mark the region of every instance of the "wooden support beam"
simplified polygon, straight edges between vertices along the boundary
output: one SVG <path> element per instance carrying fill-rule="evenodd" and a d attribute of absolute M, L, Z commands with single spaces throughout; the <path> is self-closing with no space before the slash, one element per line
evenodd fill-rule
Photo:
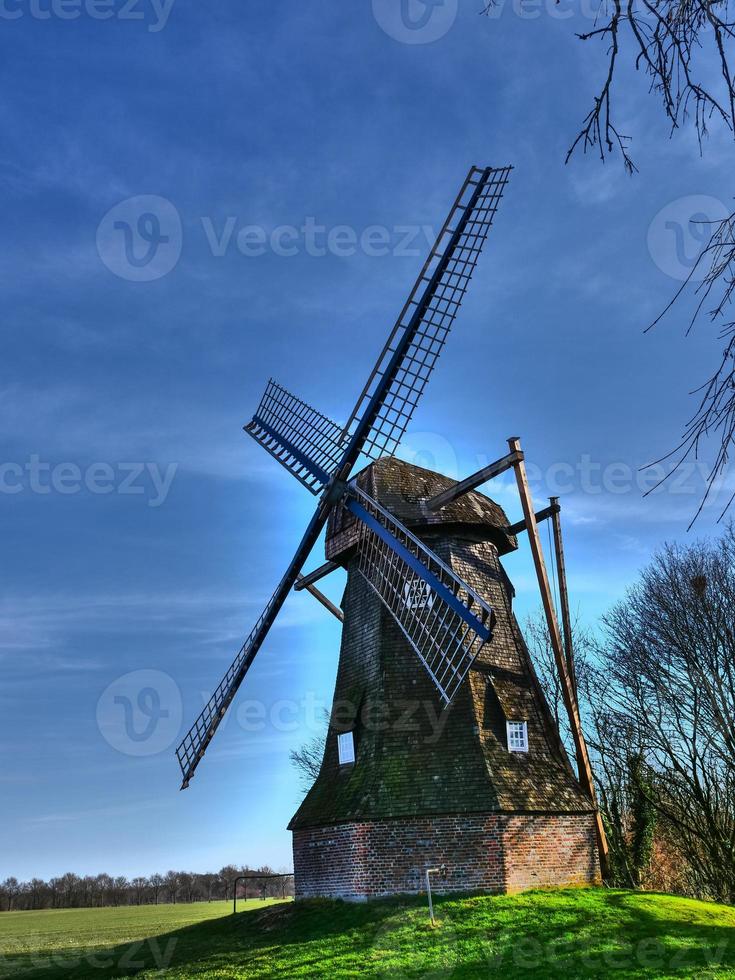
<path fill-rule="evenodd" d="M 328 561 L 312 572 L 305 575 L 301 575 L 295 584 L 293 588 L 297 591 L 304 590 L 340 567 L 339 565 L 332 561 Z"/>
<path fill-rule="evenodd" d="M 573 641 L 570 609 L 560 515 L 561 510 L 558 497 L 551 497 L 549 510 L 553 510 L 552 519 L 553 536 L 558 576 L 562 623 L 567 667 L 575 693 L 577 697 L 577 685 L 573 646 Z"/>
<path fill-rule="evenodd" d="M 335 605 L 318 589 L 313 585 L 304 583 L 305 576 L 300 575 L 298 581 L 302 588 L 307 591 L 341 622 L 344 622 L 344 613 Z"/>
<path fill-rule="evenodd" d="M 553 516 L 554 514 L 559 512 L 560 508 L 558 504 L 552 505 L 536 513 L 535 518 L 537 524 L 542 522 Z M 505 528 L 506 533 L 510 535 L 517 535 L 527 530 L 526 521 L 522 520 Z"/>
<path fill-rule="evenodd" d="M 511 453 L 492 463 L 427 501 L 427 507 L 433 511 L 437 510 L 480 486 L 484 483 L 510 469 L 518 460 L 518 454 Z M 522 460 L 522 453 L 519 458 Z"/>
<path fill-rule="evenodd" d="M 597 838 L 601 867 L 604 875 L 608 861 L 608 843 L 597 803 L 593 776 L 583 732 L 574 688 L 567 669 L 567 664 L 556 614 L 526 472 L 520 441 L 516 436 L 508 440 L 511 455 L 515 454 L 514 470 L 540 590 L 552 647 L 561 684 L 563 697 L 576 752 L 580 782 L 590 797 L 595 808 Z"/>

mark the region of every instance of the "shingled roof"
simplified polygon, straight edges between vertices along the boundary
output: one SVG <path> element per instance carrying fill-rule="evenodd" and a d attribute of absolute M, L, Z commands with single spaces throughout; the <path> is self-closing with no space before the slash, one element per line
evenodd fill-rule
<path fill-rule="evenodd" d="M 437 511 L 428 509 L 428 501 L 453 485 L 456 481 L 437 473 L 392 457 L 386 457 L 368 466 L 357 475 L 357 485 L 384 506 L 402 523 L 421 537 L 430 536 L 435 531 L 445 535 L 460 529 L 467 534 L 475 533 L 483 539 L 493 541 L 501 556 L 517 549 L 517 539 L 506 531 L 510 523 L 502 507 L 490 498 L 476 491 L 468 493 Z M 355 517 L 339 507 L 330 517 L 327 535 L 327 558 L 336 560 L 356 544 L 356 534 L 349 533 L 355 526 Z"/>
<path fill-rule="evenodd" d="M 294 829 L 356 821 L 450 813 L 590 813 L 593 805 L 576 780 L 535 673 L 511 604 L 511 595 L 498 555 L 502 542 L 507 551 L 516 544 L 504 530 L 508 523 L 502 507 L 476 492 L 466 506 L 459 501 L 435 515 L 425 508 L 426 500 L 452 483 L 439 475 L 396 460 L 384 460 L 360 474 L 361 486 L 422 537 L 431 537 L 431 547 L 494 608 L 497 619 L 492 640 L 485 645 L 451 707 L 445 712 L 432 683 L 394 620 L 360 573 L 354 548 L 354 528 L 343 517 L 330 521 L 326 552 L 347 564 L 348 579 L 343 601 L 345 618 L 332 717 L 320 774 L 290 825 Z M 506 721 L 527 721 L 529 753 L 508 751 Z M 355 765 L 339 765 L 336 735 L 352 730 L 357 751 Z"/>

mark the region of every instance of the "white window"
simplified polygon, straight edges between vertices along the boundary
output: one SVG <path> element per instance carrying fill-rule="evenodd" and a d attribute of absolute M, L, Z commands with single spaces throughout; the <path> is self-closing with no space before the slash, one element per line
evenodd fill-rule
<path fill-rule="evenodd" d="M 342 765 L 349 764 L 355 762 L 354 738 L 352 732 L 346 732 L 337 736 L 339 764 Z"/>
<path fill-rule="evenodd" d="M 507 721 L 507 736 L 508 750 L 512 752 L 522 752 L 526 753 L 529 751 L 528 742 L 527 722 L 523 721 Z"/>
<path fill-rule="evenodd" d="M 427 582 L 420 578 L 415 578 L 405 583 L 403 591 L 405 604 L 408 608 L 415 611 L 429 609 L 433 606 L 434 600 L 434 593 Z"/>

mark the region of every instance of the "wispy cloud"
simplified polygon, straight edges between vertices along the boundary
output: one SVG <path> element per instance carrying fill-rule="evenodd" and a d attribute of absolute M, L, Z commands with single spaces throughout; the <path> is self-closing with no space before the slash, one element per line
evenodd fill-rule
<path fill-rule="evenodd" d="M 179 470 L 218 478 L 263 483 L 284 479 L 281 468 L 250 439 L 241 432 L 241 422 L 224 413 L 184 404 L 173 408 L 170 403 L 156 407 L 149 402 L 106 410 L 103 393 L 70 385 L 37 386 L 15 384 L 0 388 L 0 436 L 6 444 L 5 459 L 22 464 L 31 453 L 77 462 L 159 461 L 176 464 Z"/>
<path fill-rule="evenodd" d="M 56 811 L 31 817 L 26 821 L 27 825 L 32 826 L 62 823 L 75 823 L 92 819 L 96 821 L 108 817 L 117 817 L 162 809 L 169 807 L 169 801 L 145 799 L 138 802 L 77 810 L 66 810 Z"/>
<path fill-rule="evenodd" d="M 94 671 L 110 665 L 104 658 L 72 655 L 81 637 L 113 634 L 120 639 L 136 635 L 180 637 L 190 652 L 203 647 L 238 647 L 267 600 L 267 595 L 187 593 L 152 594 L 55 594 L 43 596 L 5 596 L 0 603 L 0 659 L 26 672 L 33 667 L 67 671 Z M 295 601 L 287 604 L 274 629 L 286 630 L 319 622 L 325 613 L 314 601 Z M 16 660 L 18 653 L 23 653 L 22 664 Z"/>

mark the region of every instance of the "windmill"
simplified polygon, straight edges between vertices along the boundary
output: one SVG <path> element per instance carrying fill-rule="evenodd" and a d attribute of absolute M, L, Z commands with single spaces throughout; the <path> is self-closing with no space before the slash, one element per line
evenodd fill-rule
<path fill-rule="evenodd" d="M 354 624 L 315 588 L 318 579 L 348 560 L 367 591 L 358 601 L 374 615 L 388 616 L 389 626 L 381 621 L 381 635 L 393 632 L 403 650 L 411 650 L 412 664 L 444 709 L 469 698 L 467 675 L 491 642 L 498 615 L 485 587 L 476 588 L 457 572 L 452 554 L 441 557 L 386 506 L 376 489 L 381 473 L 403 465 L 393 458 L 452 327 L 501 200 L 511 168 L 471 168 L 402 311 L 344 427 L 336 423 L 270 379 L 257 411 L 244 429 L 320 500 L 283 578 L 219 685 L 176 751 L 186 788 L 292 588 L 306 588 L 345 622 L 345 637 Z M 420 510 L 438 510 L 462 496 L 471 501 L 474 487 L 513 465 L 523 494 L 522 454 L 519 445 L 503 460 L 453 488 L 448 480 L 423 497 Z M 567 666 L 556 659 L 567 685 L 564 689 L 580 765 L 583 801 L 576 795 L 569 811 L 597 821 L 598 838 L 601 830 L 583 737 Z M 310 859 L 297 860 L 297 892 L 364 897 L 360 890 L 340 884 L 346 871 L 309 865 Z M 325 784 L 318 782 L 311 794 L 312 820 L 297 815 L 292 822 L 302 855 L 317 851 L 322 825 L 312 817 Z M 326 525 L 334 559 L 305 577 L 302 569 Z M 337 765 L 344 773 L 354 762 L 354 744 L 342 739 Z M 490 538 L 510 541 L 501 517 L 493 510 Z M 374 895 L 407 889 L 402 879 L 369 892 Z M 526 525 L 533 545 L 538 536 L 531 509 Z M 352 474 L 360 458 L 374 461 L 355 478 Z M 363 825 L 350 811 L 340 822 Z M 349 838 L 346 853 L 354 858 L 355 842 Z M 494 870 L 481 881 L 495 885 Z M 474 499 L 469 509 L 485 506 Z M 329 770 L 327 750 L 323 774 Z"/>

